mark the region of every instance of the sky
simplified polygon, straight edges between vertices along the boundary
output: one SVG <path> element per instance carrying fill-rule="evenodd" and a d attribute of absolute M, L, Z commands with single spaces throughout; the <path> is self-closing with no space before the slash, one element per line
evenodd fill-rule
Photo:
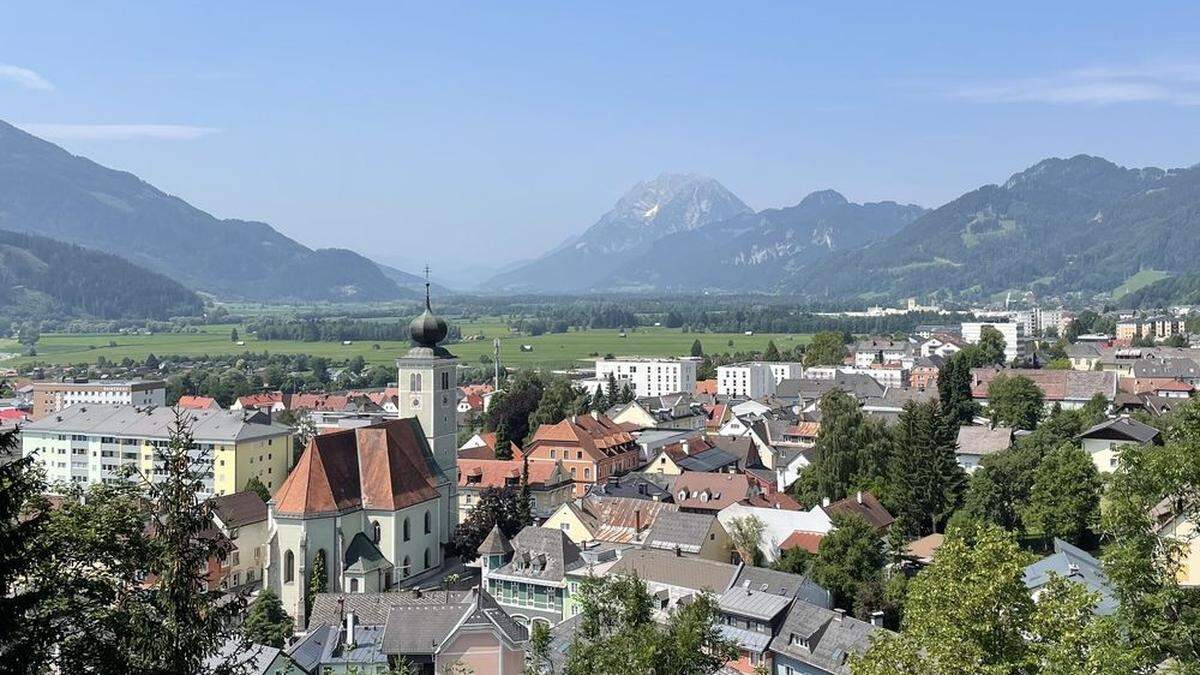
<path fill-rule="evenodd" d="M 219 217 L 262 220 L 311 247 L 339 246 L 413 271 L 427 262 L 446 278 L 470 276 L 541 253 L 589 226 L 636 182 L 667 170 L 713 176 L 756 209 L 792 205 L 813 190 L 835 188 L 853 201 L 894 200 L 934 207 L 981 185 L 998 182 L 1045 157 L 1094 153 L 1126 166 L 1187 166 L 1200 162 L 1200 3 L 1061 2 L 966 3 L 801 3 L 705 2 L 303 3 L 262 1 L 255 3 L 24 3 L 7 7 L 0 28 L 0 117 L 102 164 L 127 171 Z"/>

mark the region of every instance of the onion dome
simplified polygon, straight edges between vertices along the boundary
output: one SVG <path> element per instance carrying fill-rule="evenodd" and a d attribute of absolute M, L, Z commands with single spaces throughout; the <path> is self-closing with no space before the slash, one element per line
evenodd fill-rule
<path fill-rule="evenodd" d="M 411 339 L 420 347 L 434 348 L 447 336 L 448 330 L 446 322 L 432 312 L 430 301 L 430 283 L 426 280 L 426 306 L 425 311 L 411 322 L 409 327 Z"/>

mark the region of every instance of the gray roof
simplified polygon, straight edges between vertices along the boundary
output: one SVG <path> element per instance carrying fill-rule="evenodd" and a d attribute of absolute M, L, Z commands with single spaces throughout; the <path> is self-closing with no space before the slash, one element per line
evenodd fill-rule
<path fill-rule="evenodd" d="M 239 668 L 235 671 L 247 675 L 266 675 L 269 668 L 281 651 L 279 648 L 251 643 L 243 648 L 238 639 L 229 639 L 221 645 L 216 654 L 210 655 L 205 661 L 205 666 L 210 669 L 215 669 L 224 664 L 235 664 Z"/>
<path fill-rule="evenodd" d="M 1109 615 L 1117 610 L 1119 603 L 1102 568 L 1102 564 L 1098 559 L 1079 548 L 1057 538 L 1054 541 L 1054 553 L 1026 567 L 1024 575 L 1024 583 L 1031 591 L 1042 587 L 1051 581 L 1052 574 L 1083 584 L 1089 591 L 1100 595 L 1094 612 L 1099 615 Z"/>
<path fill-rule="evenodd" d="M 385 654 L 434 654 L 457 627 L 491 626 L 512 642 L 522 642 L 528 638 L 527 630 L 515 622 L 485 591 L 481 596 L 468 595 L 457 602 L 425 606 L 408 606 L 394 607 L 389 614 L 384 630 L 381 649 Z"/>
<path fill-rule="evenodd" d="M 480 545 L 477 551 L 478 555 L 505 555 L 514 551 L 510 542 L 500 529 L 497 523 L 492 529 Z"/>
<path fill-rule="evenodd" d="M 175 418 L 175 409 L 166 407 L 85 403 L 73 405 L 23 426 L 25 432 L 40 432 L 108 436 L 166 440 Z M 273 437 L 293 433 L 291 428 L 281 424 L 261 422 L 266 417 L 254 412 L 213 409 L 195 410 L 183 410 L 183 415 L 193 421 L 191 431 L 195 441 L 224 443 Z"/>
<path fill-rule="evenodd" d="M 724 612 L 768 622 L 773 620 L 791 604 L 792 600 L 790 596 L 777 595 L 773 593 L 746 587 L 734 586 L 723 593 L 719 599 L 720 610 Z"/>
<path fill-rule="evenodd" d="M 959 454 L 985 456 L 1011 447 L 1013 429 L 1008 427 L 962 426 L 958 430 L 956 452 Z"/>
<path fill-rule="evenodd" d="M 869 376 L 861 373 L 846 373 L 838 371 L 833 379 L 799 378 L 782 380 L 776 387 L 776 396 L 785 399 L 795 399 L 814 400 L 833 389 L 840 389 L 861 399 L 882 396 L 885 390 L 878 382 Z"/>
<path fill-rule="evenodd" d="M 360 531 L 352 539 L 346 551 L 345 556 L 344 568 L 346 572 L 355 573 L 365 573 L 392 566 L 372 540 Z"/>
<path fill-rule="evenodd" d="M 798 600 L 792 606 L 778 632 L 771 642 L 771 650 L 794 660 L 819 668 L 825 672 L 848 675 L 850 671 L 848 663 L 851 654 L 864 652 L 869 646 L 871 634 L 878 630 L 884 630 L 868 623 Z M 799 642 L 807 640 L 807 648 Z"/>
<path fill-rule="evenodd" d="M 618 476 L 610 476 L 606 482 L 595 483 L 589 490 L 588 495 L 630 498 L 635 499 L 652 500 L 656 499 L 663 502 L 671 502 L 673 497 L 669 489 L 669 483 L 664 486 L 661 482 L 655 480 L 648 474 L 635 471 Z"/>
<path fill-rule="evenodd" d="M 711 530 L 716 519 L 716 515 L 680 512 L 661 512 L 651 528 L 646 540 L 646 547 L 671 550 L 678 546 L 682 552 L 699 553 Z"/>
<path fill-rule="evenodd" d="M 738 459 L 735 455 L 715 447 L 680 458 L 676 463 L 684 470 L 703 472 L 714 471 L 738 464 Z"/>
<path fill-rule="evenodd" d="M 1167 378 L 1171 379 L 1186 378 L 1200 378 L 1200 365 L 1188 358 L 1166 357 L 1168 358 L 1146 358 L 1135 361 L 1131 367 L 1131 374 L 1137 378 Z"/>
<path fill-rule="evenodd" d="M 1124 439 L 1131 443 L 1150 443 L 1160 434 L 1159 430 L 1153 427 L 1128 417 L 1123 417 L 1107 420 L 1092 427 L 1080 434 L 1080 438 L 1105 438 L 1119 440 Z"/>
<path fill-rule="evenodd" d="M 348 645 L 343 638 L 340 625 L 320 625 L 315 628 L 311 628 L 308 634 L 289 650 L 289 657 L 299 666 L 309 672 L 317 672 L 318 666 L 340 664 L 387 664 L 387 655 L 380 650 L 384 627 L 361 625 L 355 628 L 354 645 Z"/>
<path fill-rule="evenodd" d="M 758 654 L 763 653 L 769 646 L 771 639 L 771 634 L 718 623 L 717 627 L 723 637 L 735 643 L 740 649 Z"/>
<path fill-rule="evenodd" d="M 636 575 L 645 581 L 694 590 L 708 590 L 719 594 L 728 588 L 737 570 L 737 565 L 690 557 L 680 557 L 671 552 L 656 550 L 636 549 L 626 551 L 618 561 L 609 568 L 608 574 Z"/>
<path fill-rule="evenodd" d="M 561 530 L 529 526 L 521 530 L 512 540 L 514 552 L 511 560 L 495 573 L 502 575 L 532 579 L 559 582 L 563 580 L 565 573 L 580 567 L 584 564 L 577 546 Z"/>
<path fill-rule="evenodd" d="M 410 591 L 396 591 L 376 593 L 321 593 L 315 597 L 310 615 L 310 624 L 338 625 L 342 620 L 343 612 L 354 612 L 362 625 L 384 625 L 391 609 L 396 606 L 439 605 L 457 601 L 468 595 L 469 591 L 450 591 L 448 597 L 446 592 L 441 590 L 432 590 L 419 595 Z"/>
<path fill-rule="evenodd" d="M 742 566 L 730 586 L 743 588 L 747 587 L 780 595 L 791 596 L 821 607 L 832 607 L 832 597 L 830 592 L 805 575 L 794 574 L 755 566 Z"/>

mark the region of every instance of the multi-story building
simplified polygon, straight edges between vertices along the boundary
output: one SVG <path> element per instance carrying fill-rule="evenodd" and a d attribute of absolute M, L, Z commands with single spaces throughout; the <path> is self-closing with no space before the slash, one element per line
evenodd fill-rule
<path fill-rule="evenodd" d="M 767 363 L 763 362 L 745 362 L 717 367 L 717 392 L 719 396 L 759 399 L 774 392 L 776 381 Z"/>
<path fill-rule="evenodd" d="M 544 424 L 539 427 L 525 451 L 529 463 L 562 461 L 575 484 L 574 497 L 582 497 L 594 483 L 607 481 L 609 476 L 622 474 L 635 468 L 640 462 L 640 449 L 632 435 L 604 415 L 593 412 L 589 415 L 574 416 L 554 425 Z"/>
<path fill-rule="evenodd" d="M 213 497 L 214 526 L 230 544 L 224 559 L 224 577 L 221 581 L 221 588 L 257 590 L 264 580 L 267 557 L 268 523 L 267 506 L 256 491 L 251 490 Z"/>
<path fill-rule="evenodd" d="M 1005 360 L 1010 363 L 1016 359 L 1023 359 L 1026 354 L 1026 336 L 1023 323 L 1015 322 L 963 322 L 961 326 L 961 335 L 968 344 L 975 344 L 979 342 L 983 329 L 987 326 L 998 331 L 1005 340 Z"/>
<path fill-rule="evenodd" d="M 485 589 L 512 618 L 522 625 L 529 626 L 534 622 L 541 622 L 548 627 L 556 625 L 564 619 L 564 607 L 568 602 L 570 594 L 566 577 L 568 573 L 585 567 L 585 562 L 577 545 L 561 530 L 530 526 L 523 529 L 510 540 L 495 526 L 478 549 L 481 562 L 481 582 Z"/>
<path fill-rule="evenodd" d="M 766 362 L 770 370 L 775 383 L 777 385 L 784 380 L 799 378 L 803 376 L 803 364 L 798 362 Z"/>
<path fill-rule="evenodd" d="M 561 462 L 540 462 L 526 463 L 518 456 L 510 460 L 466 458 L 460 456 L 458 460 L 458 511 L 460 521 L 465 519 L 478 502 L 483 491 L 492 488 L 517 490 L 520 486 L 522 475 L 527 467 L 532 514 L 539 522 L 547 518 L 562 504 L 571 500 L 574 490 L 574 482 Z"/>
<path fill-rule="evenodd" d="M 35 420 L 72 405 L 85 403 L 142 406 L 164 406 L 166 402 L 165 395 L 165 381 L 149 381 L 85 380 L 83 381 L 60 382 L 42 381 L 34 382 L 32 395 L 33 403 L 32 415 Z"/>
<path fill-rule="evenodd" d="M 22 429 L 22 452 L 42 464 L 51 483 L 97 484 L 124 480 L 122 473 L 130 468 L 152 477 L 161 466 L 156 450 L 168 446 L 177 411 L 166 407 L 107 404 L 76 404 L 27 425 Z M 212 466 L 204 480 L 205 493 L 220 495 L 231 494 L 244 489 L 250 477 L 256 477 L 272 491 L 283 483 L 291 466 L 293 429 L 273 422 L 268 414 L 218 410 L 178 410 L 189 423 L 194 445 L 192 452 L 198 460 Z"/>
<path fill-rule="evenodd" d="M 689 357 L 685 358 L 647 358 L 624 357 L 609 359 L 597 359 L 596 364 L 596 379 L 607 380 L 610 375 L 619 381 L 627 378 L 635 395 L 639 397 L 648 396 L 658 396 L 679 392 L 694 393 L 699 359 Z"/>

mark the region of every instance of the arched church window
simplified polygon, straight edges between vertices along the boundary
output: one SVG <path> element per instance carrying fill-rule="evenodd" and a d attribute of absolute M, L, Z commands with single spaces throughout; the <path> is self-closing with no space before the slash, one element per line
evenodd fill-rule
<path fill-rule="evenodd" d="M 373 542 L 377 545 L 381 542 L 381 524 L 377 521 L 372 522 L 372 536 Z"/>
<path fill-rule="evenodd" d="M 408 542 L 411 538 L 410 527 L 410 519 L 406 516 L 403 522 L 403 541 Z"/>
<path fill-rule="evenodd" d="M 284 561 L 284 583 L 292 583 L 294 580 L 294 570 L 295 564 L 293 551 L 289 550 L 285 552 Z"/>

